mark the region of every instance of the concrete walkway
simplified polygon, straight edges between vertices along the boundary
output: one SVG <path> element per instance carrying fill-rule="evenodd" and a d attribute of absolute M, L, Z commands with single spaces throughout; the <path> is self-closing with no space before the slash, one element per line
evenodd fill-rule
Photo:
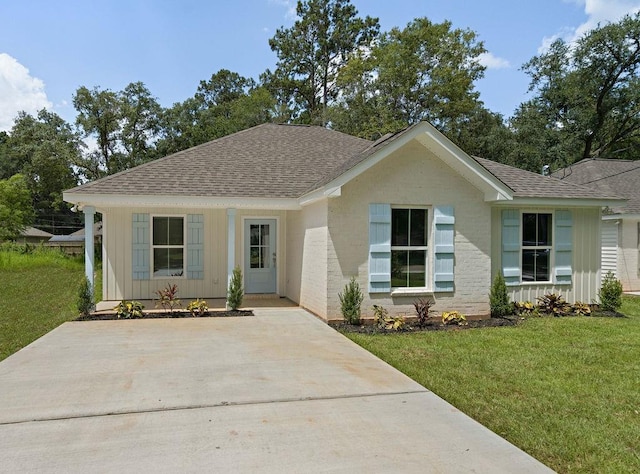
<path fill-rule="evenodd" d="M 256 309 L 256 317 L 77 322 L 67 323 L 0 363 L 0 469 L 4 472 L 335 472 L 483 472 L 499 473 L 550 472 L 546 467 L 300 309 Z"/>

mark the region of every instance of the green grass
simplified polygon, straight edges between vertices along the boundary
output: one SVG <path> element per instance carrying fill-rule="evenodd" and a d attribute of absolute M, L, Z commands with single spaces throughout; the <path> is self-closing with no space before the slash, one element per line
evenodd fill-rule
<path fill-rule="evenodd" d="M 629 318 L 570 317 L 566 318 L 531 318 L 518 327 L 493 328 L 447 332 L 438 331 L 408 334 L 377 335 L 347 334 L 349 338 L 400 370 L 498 434 L 559 472 L 588 472 L 609 473 L 640 472 L 640 297 L 625 297 L 622 310 Z"/>
<path fill-rule="evenodd" d="M 80 283 L 84 275 L 84 265 L 81 259 L 67 257 L 57 251 L 37 250 L 28 254 L 22 254 L 18 252 L 0 250 L 0 335 L 0 360 L 4 359 L 56 327 L 62 323 L 76 318 L 78 314 L 76 303 Z M 96 281 L 96 294 L 100 295 L 100 281 Z"/>

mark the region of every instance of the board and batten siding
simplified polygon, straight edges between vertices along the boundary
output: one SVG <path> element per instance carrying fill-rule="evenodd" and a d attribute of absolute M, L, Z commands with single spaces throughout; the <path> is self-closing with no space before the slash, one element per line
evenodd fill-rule
<path fill-rule="evenodd" d="M 511 301 L 530 301 L 535 303 L 539 297 L 549 293 L 559 293 L 570 303 L 580 302 L 589 303 L 597 301 L 597 295 L 600 287 L 601 241 L 601 220 L 599 208 L 567 208 L 571 213 L 573 230 L 572 271 L 571 284 L 555 285 L 551 283 L 522 283 L 516 286 L 507 286 Z M 492 233 L 494 237 L 492 241 L 492 276 L 498 274 L 502 270 L 501 225 L 502 208 L 497 207 L 492 210 Z M 519 208 L 517 212 L 548 212 L 555 213 L 556 208 Z M 551 261 L 555 264 L 555 254 Z"/>
<path fill-rule="evenodd" d="M 103 217 L 103 301 L 118 301 L 124 299 L 147 300 L 157 298 L 155 292 L 170 283 L 178 284 L 178 297 L 184 301 L 197 298 L 225 298 L 227 281 L 227 217 L 225 209 L 141 208 L 112 208 L 101 210 Z M 167 215 L 186 216 L 190 214 L 203 215 L 204 249 L 203 279 L 174 278 L 133 279 L 132 257 L 133 239 L 132 223 L 134 214 Z M 236 217 L 236 241 L 235 256 L 237 265 L 243 265 L 243 217 L 272 217 L 278 219 L 278 250 L 283 257 L 285 253 L 285 213 L 281 211 L 268 211 L 238 210 Z M 285 258 L 278 258 L 278 288 L 284 288 L 286 262 Z M 185 263 L 188 257 L 185 249 Z"/>
<path fill-rule="evenodd" d="M 602 279 L 610 271 L 617 276 L 618 232 L 619 220 L 603 220 L 602 225 L 601 239 L 602 245 L 601 257 Z"/>

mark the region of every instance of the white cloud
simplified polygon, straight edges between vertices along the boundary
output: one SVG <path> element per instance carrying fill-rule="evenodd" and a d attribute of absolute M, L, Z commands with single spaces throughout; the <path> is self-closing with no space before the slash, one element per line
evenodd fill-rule
<path fill-rule="evenodd" d="M 297 17 L 297 10 L 296 12 L 297 1 L 293 0 L 269 0 L 269 3 L 280 6 L 286 8 L 285 19 L 290 21 L 294 21 Z"/>
<path fill-rule="evenodd" d="M 574 3 L 583 8 L 588 18 L 585 22 L 576 27 L 567 27 L 554 35 L 544 38 L 541 45 L 538 49 L 538 54 L 546 52 L 551 44 L 557 39 L 561 38 L 567 42 L 573 42 L 585 34 L 598 26 L 598 24 L 604 24 L 618 21 L 627 14 L 633 14 L 640 11 L 640 0 L 564 0 L 570 3 Z"/>
<path fill-rule="evenodd" d="M 492 53 L 486 52 L 479 55 L 478 59 L 480 64 L 488 69 L 504 69 L 509 68 L 512 66 L 507 59 L 501 58 L 496 56 Z"/>
<path fill-rule="evenodd" d="M 10 130 L 17 115 L 21 111 L 33 114 L 43 108 L 51 108 L 52 104 L 47 98 L 43 81 L 30 75 L 29 70 L 8 54 L 0 52 L 0 131 L 6 131 Z"/>

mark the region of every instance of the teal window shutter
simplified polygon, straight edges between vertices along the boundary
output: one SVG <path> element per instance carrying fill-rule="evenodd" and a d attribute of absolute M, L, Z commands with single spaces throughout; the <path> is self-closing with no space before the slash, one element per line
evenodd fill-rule
<path fill-rule="evenodd" d="M 204 279 L 204 216 L 201 214 L 189 214 L 187 217 L 187 279 Z"/>
<path fill-rule="evenodd" d="M 433 218 L 434 226 L 434 277 L 433 292 L 454 292 L 454 250 L 455 232 L 454 227 L 455 221 L 454 212 L 454 208 L 450 206 L 442 206 L 434 208 Z"/>
<path fill-rule="evenodd" d="M 554 273 L 555 279 L 554 283 L 559 284 L 572 284 L 572 258 L 573 236 L 573 230 L 572 213 L 568 210 L 559 210 L 555 212 L 555 241 L 554 245 L 555 255 Z"/>
<path fill-rule="evenodd" d="M 369 204 L 369 293 L 389 293 L 391 290 L 391 208 L 390 204 Z"/>
<path fill-rule="evenodd" d="M 132 276 L 133 280 L 146 280 L 150 279 L 150 219 L 149 214 L 138 213 L 134 213 L 132 219 Z"/>
<path fill-rule="evenodd" d="M 520 226 L 520 212 L 516 209 L 504 209 L 502 212 L 502 231 L 501 235 L 502 247 L 502 253 L 501 257 L 502 263 L 502 272 L 507 286 L 512 286 L 519 285 L 521 279 L 520 256 L 521 247 Z"/>

